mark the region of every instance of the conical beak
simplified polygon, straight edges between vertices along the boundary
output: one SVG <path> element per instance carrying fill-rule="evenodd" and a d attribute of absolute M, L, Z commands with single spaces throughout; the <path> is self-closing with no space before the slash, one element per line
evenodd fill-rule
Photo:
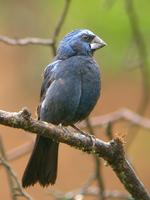
<path fill-rule="evenodd" d="M 103 47 L 107 45 L 100 37 L 96 36 L 95 36 L 92 41 L 90 45 L 91 49 L 91 50 L 95 50 Z"/>

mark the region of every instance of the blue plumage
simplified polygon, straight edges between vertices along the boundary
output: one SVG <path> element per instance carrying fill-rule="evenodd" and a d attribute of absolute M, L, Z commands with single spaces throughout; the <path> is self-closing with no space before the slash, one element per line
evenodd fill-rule
<path fill-rule="evenodd" d="M 47 82 L 51 80 L 51 84 L 46 91 L 46 97 L 41 104 L 40 119 L 44 121 L 50 122 L 54 124 L 70 125 L 82 120 L 86 117 L 93 108 L 99 96 L 100 86 L 99 70 L 98 67 L 91 57 L 87 56 L 74 56 L 64 60 L 58 62 L 60 63 L 56 63 L 50 71 L 51 65 L 46 69 L 49 70 L 51 75 L 50 79 L 47 79 Z M 47 83 L 45 83 L 44 84 L 47 88 Z"/>
<path fill-rule="evenodd" d="M 38 113 L 39 119 L 54 124 L 71 125 L 86 118 L 92 110 L 96 103 L 99 97 L 100 93 L 100 75 L 99 68 L 93 58 L 93 54 L 95 50 L 102 47 L 106 45 L 106 43 L 93 33 L 91 31 L 82 29 L 78 29 L 66 35 L 59 45 L 57 50 L 57 54 L 54 60 L 54 62 L 47 66 L 44 72 L 44 78 L 41 90 L 41 95 L 40 104 L 38 108 Z M 37 136 L 35 147 L 25 171 L 22 182 L 24 187 L 31 185 L 33 185 L 38 181 L 42 186 L 46 186 L 49 184 L 54 184 L 56 179 L 57 173 L 57 168 L 58 148 L 59 144 L 52 141 L 43 137 Z"/>

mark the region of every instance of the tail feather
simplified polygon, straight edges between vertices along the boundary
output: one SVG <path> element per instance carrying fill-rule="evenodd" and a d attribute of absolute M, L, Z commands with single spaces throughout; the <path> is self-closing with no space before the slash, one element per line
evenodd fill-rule
<path fill-rule="evenodd" d="M 44 186 L 48 186 L 50 184 L 54 184 L 56 180 L 57 174 L 57 168 L 58 154 L 58 150 L 59 144 L 52 141 L 52 140 L 39 136 L 37 136 L 35 144 L 34 149 L 31 156 L 26 168 L 22 179 L 22 183 L 23 187 L 27 187 L 31 185 L 33 185 L 37 182 L 39 182 L 44 188 Z"/>

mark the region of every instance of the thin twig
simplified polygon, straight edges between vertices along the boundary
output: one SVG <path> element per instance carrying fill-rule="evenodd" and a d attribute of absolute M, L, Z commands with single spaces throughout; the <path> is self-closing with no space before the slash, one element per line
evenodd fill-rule
<path fill-rule="evenodd" d="M 132 200 L 130 195 L 127 194 L 122 192 L 116 191 L 107 191 L 107 189 L 104 193 L 105 200 L 106 199 L 111 199 L 109 198 L 114 199 L 127 200 L 131 199 L 129 200 Z M 93 187 L 89 188 L 88 189 L 84 195 L 88 195 L 97 196 L 98 194 L 98 189 Z"/>
<path fill-rule="evenodd" d="M 0 151 L 1 157 L 0 155 L 0 160 L 2 164 L 5 168 L 7 173 L 10 187 L 11 191 L 12 197 L 13 200 L 17 200 L 17 196 L 21 196 L 25 198 L 25 199 L 32 200 L 32 199 L 29 195 L 29 194 L 24 191 L 20 183 L 19 182 L 17 177 L 15 173 L 12 169 L 8 162 L 7 161 L 7 160 L 4 149 L 1 137 L 0 140 Z"/>
<path fill-rule="evenodd" d="M 1 136 L 0 138 L 0 160 L 3 166 L 5 166 L 5 170 L 6 170 L 8 180 L 9 184 L 9 186 L 11 193 L 12 200 L 17 200 L 17 196 L 15 194 L 15 190 L 14 192 L 15 188 L 14 190 L 15 187 L 14 182 L 13 182 L 11 174 L 9 168 L 8 170 L 8 166 L 7 168 L 4 163 L 4 160 L 5 162 L 7 158 L 6 157 L 6 156 L 2 140 Z"/>
<path fill-rule="evenodd" d="M 82 186 L 78 189 L 73 191 L 69 191 L 69 192 L 63 194 L 62 192 L 63 195 L 59 196 L 62 198 L 62 197 L 67 199 L 71 199 L 77 196 L 78 195 L 83 195 L 87 193 L 85 192 L 87 192 L 89 187 L 90 187 L 92 183 L 95 179 L 95 177 L 96 179 L 95 174 L 92 174 L 88 179 L 83 185 L 84 186 Z M 50 192 L 52 193 L 51 190 Z M 54 195 L 56 192 L 55 190 L 55 192 Z"/>
<path fill-rule="evenodd" d="M 99 191 L 99 199 L 101 200 L 105 200 L 104 192 L 105 190 L 104 182 L 102 172 L 102 167 L 101 163 L 102 165 L 100 158 L 98 156 L 94 155 L 93 156 L 95 164 L 95 179 L 97 180 Z M 92 126 L 89 118 L 88 117 L 85 121 L 87 128 L 90 133 L 95 136 L 95 134 L 94 130 Z"/>
<path fill-rule="evenodd" d="M 81 194 L 85 192 L 87 189 L 88 191 L 88 189 L 91 185 L 92 183 L 95 179 L 95 173 L 91 175 L 80 189 L 80 193 L 78 194 Z"/>
<path fill-rule="evenodd" d="M 142 98 L 139 109 L 138 110 L 140 114 L 144 113 L 147 106 L 149 102 L 150 94 L 150 88 L 149 73 L 148 56 L 147 48 L 140 29 L 139 24 L 137 13 L 135 11 L 134 7 L 133 0 L 125 0 L 126 10 L 128 16 L 131 29 L 133 36 L 133 38 L 135 41 L 140 60 L 140 68 L 142 77 L 143 85 L 142 83 L 143 89 L 143 93 Z"/>
<path fill-rule="evenodd" d="M 66 18 L 66 16 L 68 12 L 71 1 L 72 0 L 65 0 L 65 4 L 63 10 L 62 9 L 62 14 L 60 16 L 56 25 L 54 29 L 53 36 L 52 34 L 53 45 L 51 46 L 52 48 L 53 56 L 57 55 L 56 54 L 56 44 L 58 36 L 63 25 Z"/>
<path fill-rule="evenodd" d="M 22 156 L 28 153 L 30 153 L 33 148 L 34 142 L 32 141 L 34 140 L 30 141 L 24 144 L 20 145 L 20 146 L 13 149 L 6 154 L 6 156 L 8 160 L 9 161 L 17 159 Z M 0 164 L 1 166 L 1 162 L 0 160 Z"/>
<path fill-rule="evenodd" d="M 85 190 L 81 191 L 80 188 L 75 190 L 73 190 L 69 192 L 65 193 L 61 191 L 55 190 L 50 190 L 48 193 L 55 197 L 58 200 L 71 199 L 75 199 L 76 196 L 80 194 L 80 195 L 87 196 L 97 196 L 95 197 L 99 196 L 99 188 L 95 187 L 88 187 L 87 190 Z M 105 200 L 106 199 L 113 199 L 128 200 L 130 200 L 128 199 L 133 200 L 130 195 L 127 194 L 122 192 L 116 191 L 107 191 L 107 189 L 104 193 Z"/>
<path fill-rule="evenodd" d="M 136 45 L 136 47 L 138 54 L 140 63 L 139 64 L 139 68 L 141 73 L 142 83 L 142 92 L 140 104 L 139 104 L 137 112 L 142 115 L 146 112 L 148 105 L 150 101 L 150 84 L 149 77 L 150 73 L 149 71 L 148 56 L 148 52 L 145 41 L 144 40 L 141 29 L 140 28 L 138 16 L 135 10 L 133 0 L 125 0 L 126 10 L 130 25 L 133 37 L 133 39 Z M 129 128 L 129 133 L 133 133 L 128 135 L 130 136 L 130 138 L 129 140 L 126 148 L 129 148 L 131 145 L 137 134 L 138 130 L 136 126 L 131 125 Z"/>
<path fill-rule="evenodd" d="M 61 15 L 60 16 L 58 21 L 54 29 L 53 36 L 54 37 L 52 37 L 54 41 L 56 40 L 59 34 L 63 24 L 64 24 L 65 18 L 66 20 L 66 16 L 68 12 L 68 11 L 71 1 L 72 0 L 65 0 L 65 3 L 64 8 Z"/>

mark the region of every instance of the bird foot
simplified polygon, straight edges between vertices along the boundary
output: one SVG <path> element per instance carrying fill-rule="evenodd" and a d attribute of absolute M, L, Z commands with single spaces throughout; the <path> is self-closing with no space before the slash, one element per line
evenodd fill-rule
<path fill-rule="evenodd" d="M 92 143 L 92 147 L 94 147 L 96 143 L 96 139 L 94 135 L 91 135 L 81 130 L 81 129 L 74 125 L 71 125 L 71 127 L 72 127 L 77 131 L 81 133 L 83 135 L 90 138 L 90 139 Z"/>
<path fill-rule="evenodd" d="M 64 125 L 60 124 L 57 126 L 60 128 L 65 132 L 69 132 L 68 128 L 63 126 Z"/>

